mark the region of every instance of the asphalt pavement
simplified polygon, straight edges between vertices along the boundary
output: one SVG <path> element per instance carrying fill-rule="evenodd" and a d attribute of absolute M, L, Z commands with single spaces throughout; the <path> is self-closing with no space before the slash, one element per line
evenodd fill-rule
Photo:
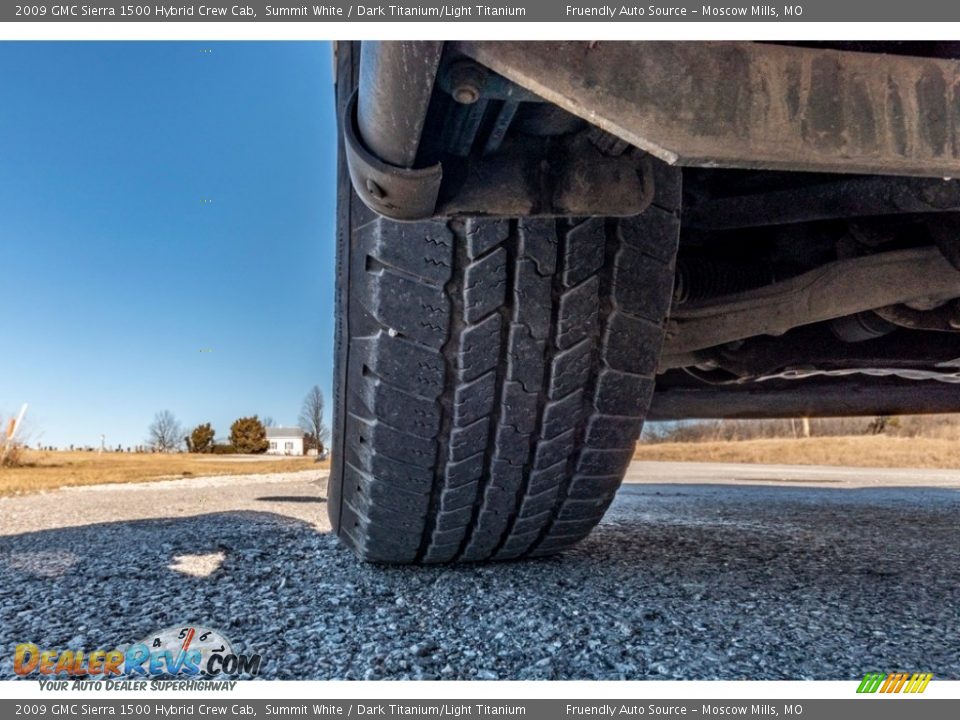
<path fill-rule="evenodd" d="M 297 679 L 365 678 L 534 679 L 860 679 L 866 671 L 927 671 L 939 678 L 960 679 L 960 472 L 636 462 L 603 524 L 579 547 L 555 558 L 490 565 L 418 568 L 362 565 L 331 536 L 326 518 L 326 471 L 208 478 L 78 488 L 0 499 L 0 678 L 11 678 L 13 646 L 24 641 L 52 648 L 111 648 L 134 642 L 161 628 L 193 623 L 218 629 L 243 651 L 262 653 L 263 677 Z"/>

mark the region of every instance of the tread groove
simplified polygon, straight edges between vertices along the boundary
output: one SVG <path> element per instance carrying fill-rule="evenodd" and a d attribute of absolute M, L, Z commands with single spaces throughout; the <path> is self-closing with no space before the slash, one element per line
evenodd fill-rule
<path fill-rule="evenodd" d="M 461 541 L 450 559 L 455 562 L 462 558 L 472 539 L 473 532 L 476 527 L 483 504 L 484 494 L 488 485 L 495 453 L 493 445 L 497 429 L 502 421 L 504 396 L 507 379 L 506 364 L 499 352 L 497 361 L 495 368 L 494 397 L 494 407 L 488 418 L 488 440 L 484 450 L 482 470 L 471 508 L 471 516 Z M 506 293 L 512 293 L 515 286 L 514 266 L 515 260 L 515 249 L 512 242 L 517 234 L 517 222 L 511 221 L 508 226 L 507 242 L 490 248 L 484 254 L 477 256 L 478 260 L 492 254 L 504 246 L 507 254 L 506 271 Z M 505 304 L 491 314 L 499 314 L 501 318 L 500 325 L 499 349 L 508 348 L 510 326 L 509 305 Z"/>
<path fill-rule="evenodd" d="M 446 340 L 441 349 L 445 362 L 444 389 L 439 399 L 441 410 L 441 424 L 436 451 L 435 478 L 431 488 L 428 504 L 428 513 L 424 525 L 415 561 L 422 562 L 430 547 L 436 526 L 437 516 L 439 512 L 440 496 L 443 489 L 449 449 L 449 438 L 453 428 L 455 403 L 458 377 L 457 370 L 457 358 L 460 348 L 464 313 L 461 300 L 462 278 L 458 273 L 452 272 L 450 278 L 444 287 L 445 293 L 451 304 L 451 311 Z M 450 221 L 448 228 L 455 238 L 462 225 L 459 221 Z M 456 242 L 455 257 L 463 252 L 463 242 Z"/>
<path fill-rule="evenodd" d="M 591 344 L 589 383 L 585 389 L 582 407 L 578 415 L 575 433 L 577 440 L 574 445 L 574 451 L 568 456 L 565 470 L 559 485 L 556 502 L 539 535 L 526 550 L 525 554 L 534 553 L 549 536 L 558 517 L 564 506 L 578 466 L 585 442 L 592 399 L 596 384 L 597 370 L 603 352 L 602 341 L 606 317 L 603 311 L 605 305 L 609 311 L 612 300 L 607 293 L 606 300 L 603 291 L 607 287 L 601 282 L 599 318 L 603 318 L 599 323 L 597 341 Z M 604 256 L 606 260 L 603 271 L 610 271 L 610 258 L 611 233 L 604 232 Z"/>
<path fill-rule="evenodd" d="M 544 419 L 548 405 L 561 402 L 580 390 L 574 390 L 561 398 L 550 400 L 547 393 L 540 392 L 538 398 L 535 431 L 529 439 L 530 448 L 524 467 L 523 476 L 516 495 L 516 509 L 509 519 L 500 539 L 490 554 L 492 558 L 500 556 L 521 517 L 525 502 L 531 499 L 530 482 L 534 468 L 537 448 L 544 437 Z M 555 370 L 554 359 L 559 351 L 558 345 L 561 314 L 561 299 L 564 295 L 563 276 L 562 272 L 556 272 L 551 278 L 551 299 L 552 303 L 549 329 L 543 356 L 545 387 L 552 387 L 556 380 L 553 374 Z M 558 239 L 558 247 L 564 246 L 560 220 L 554 223 L 553 231 Z M 589 277 L 565 292 L 572 293 L 589 282 Z M 539 497 L 551 491 L 551 487 L 536 493 L 533 497 Z"/>

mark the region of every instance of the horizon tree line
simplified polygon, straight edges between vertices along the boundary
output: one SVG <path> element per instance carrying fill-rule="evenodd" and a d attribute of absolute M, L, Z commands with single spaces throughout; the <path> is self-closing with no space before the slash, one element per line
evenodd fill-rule
<path fill-rule="evenodd" d="M 208 422 L 199 424 L 188 432 L 171 411 L 163 410 L 156 414 L 148 429 L 148 445 L 156 452 L 179 452 L 184 446 L 189 453 L 224 454 L 231 453 L 254 454 L 266 453 L 270 445 L 266 437 L 266 429 L 273 426 L 273 418 L 269 416 L 260 417 L 256 414 L 238 418 L 231 424 L 229 437 L 225 440 L 218 441 L 212 424 Z M 304 452 L 312 450 L 322 453 L 329 438 L 329 429 L 324 421 L 324 396 L 319 386 L 314 385 L 308 392 L 303 401 L 298 421 L 304 433 Z"/>

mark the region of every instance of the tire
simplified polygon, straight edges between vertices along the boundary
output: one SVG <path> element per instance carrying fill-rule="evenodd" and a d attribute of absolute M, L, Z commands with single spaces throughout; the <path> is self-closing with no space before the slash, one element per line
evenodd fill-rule
<path fill-rule="evenodd" d="M 511 559 L 556 553 L 584 538 L 602 517 L 622 481 L 650 401 L 672 291 L 678 230 L 679 173 L 658 165 L 654 205 L 639 216 L 623 219 L 442 220 L 400 224 L 376 216 L 354 195 L 341 160 L 338 217 L 338 292 L 333 463 L 328 496 L 331 524 L 343 542 L 363 560 L 392 563 L 438 563 Z M 340 90 L 354 74 L 348 58 L 340 57 Z"/>

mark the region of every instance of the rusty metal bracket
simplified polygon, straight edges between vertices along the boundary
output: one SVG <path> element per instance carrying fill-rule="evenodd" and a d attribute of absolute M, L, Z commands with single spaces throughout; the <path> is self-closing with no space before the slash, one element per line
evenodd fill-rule
<path fill-rule="evenodd" d="M 395 220 L 413 221 L 433 217 L 467 217 L 582 216 L 586 215 L 629 216 L 643 212 L 652 200 L 654 193 L 652 163 L 658 162 L 636 151 L 612 157 L 599 150 L 586 132 L 560 138 L 529 138 L 506 140 L 496 153 L 469 160 L 457 181 L 441 189 L 444 173 L 440 163 L 426 168 L 410 169 L 393 166 L 374 156 L 360 140 L 356 125 L 356 93 L 347 104 L 343 121 L 346 156 L 351 181 L 361 200 L 377 213 Z"/>
<path fill-rule="evenodd" d="M 882 319 L 894 325 L 915 330 L 924 330 L 938 332 L 960 332 L 960 302 L 952 301 L 934 309 L 921 311 L 913 309 L 905 305 L 894 305 L 875 309 L 873 312 Z"/>
<path fill-rule="evenodd" d="M 467 59 L 460 59 L 452 63 L 438 75 L 438 85 L 459 103 L 471 104 L 482 98 L 488 100 L 498 100 L 508 102 L 527 102 L 544 103 L 544 99 L 528 90 L 508 81 L 501 76 L 489 72 L 487 68 Z"/>
<path fill-rule="evenodd" d="M 509 217 L 540 216 L 630 216 L 638 214 L 648 207 L 654 196 L 652 163 L 656 161 L 636 151 L 616 157 L 605 155 L 590 140 L 586 132 L 559 138 L 508 138 L 495 154 L 470 159 L 462 183 L 449 191 L 448 199 L 441 201 L 436 214 L 444 216 L 486 216 Z"/>
<path fill-rule="evenodd" d="M 960 175 L 960 61 L 741 42 L 502 42 L 470 41 L 455 43 L 457 50 L 506 78 L 672 165 L 747 168 L 947 177 Z"/>
<path fill-rule="evenodd" d="M 780 335 L 793 328 L 887 306 L 927 299 L 950 299 L 960 297 L 960 272 L 949 263 L 935 247 L 929 246 L 839 260 L 778 283 L 675 308 L 668 323 L 664 357 L 682 354 L 760 335 Z"/>

